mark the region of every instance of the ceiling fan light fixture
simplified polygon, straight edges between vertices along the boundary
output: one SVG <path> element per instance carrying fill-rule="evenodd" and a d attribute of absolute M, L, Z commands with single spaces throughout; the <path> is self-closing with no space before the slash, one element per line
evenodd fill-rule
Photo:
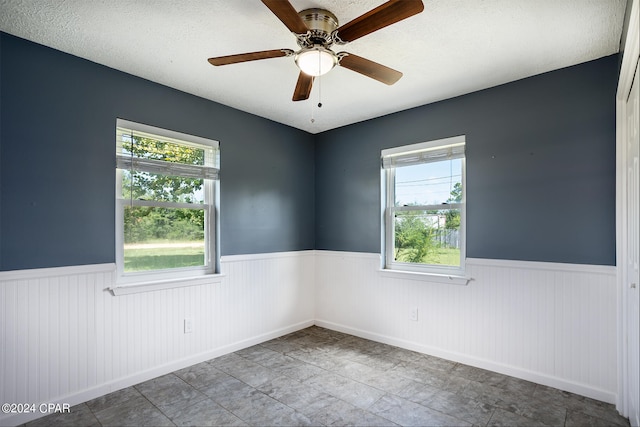
<path fill-rule="evenodd" d="M 320 76 L 329 72 L 338 62 L 338 57 L 334 52 L 321 46 L 315 46 L 311 48 L 305 48 L 296 53 L 295 58 L 296 64 L 301 71 L 311 76 Z"/>
<path fill-rule="evenodd" d="M 315 77 L 326 74 L 338 64 L 345 68 L 388 85 L 394 84 L 402 76 L 401 72 L 348 52 L 335 52 L 330 49 L 334 44 L 343 45 L 424 11 L 423 0 L 390 0 L 340 26 L 337 17 L 328 10 L 316 8 L 306 9 L 298 12 L 289 0 L 262 0 L 263 4 L 280 20 L 295 37 L 300 50 L 296 52 L 290 49 L 278 49 L 221 56 L 209 58 L 208 62 L 214 66 L 218 66 L 265 59 L 294 56 L 295 63 L 300 70 L 292 100 L 301 101 L 309 98 Z"/>

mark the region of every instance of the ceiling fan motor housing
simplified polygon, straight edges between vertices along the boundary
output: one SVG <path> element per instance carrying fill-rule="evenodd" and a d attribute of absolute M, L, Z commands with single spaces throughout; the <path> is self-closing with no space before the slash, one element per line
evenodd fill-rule
<path fill-rule="evenodd" d="M 328 48 L 333 44 L 333 33 L 338 27 L 338 19 L 334 14 L 326 10 L 317 8 L 301 10 L 298 14 L 309 30 L 306 34 L 298 35 L 298 44 L 303 48 L 310 48 L 319 45 Z"/>

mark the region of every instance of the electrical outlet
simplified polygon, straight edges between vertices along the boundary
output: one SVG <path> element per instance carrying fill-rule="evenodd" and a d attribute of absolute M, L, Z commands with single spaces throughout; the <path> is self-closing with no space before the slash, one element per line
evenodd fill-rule
<path fill-rule="evenodd" d="M 189 317 L 184 319 L 184 332 L 185 334 L 194 332 L 193 331 L 194 325 L 194 319 Z"/>
<path fill-rule="evenodd" d="M 410 309 L 409 314 L 409 320 L 414 321 L 418 321 L 418 308 L 416 307 L 414 307 Z"/>

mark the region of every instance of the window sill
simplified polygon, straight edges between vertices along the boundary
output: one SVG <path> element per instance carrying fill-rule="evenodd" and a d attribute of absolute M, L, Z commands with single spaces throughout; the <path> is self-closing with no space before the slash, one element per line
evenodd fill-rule
<path fill-rule="evenodd" d="M 184 287 L 204 285 L 209 284 L 220 283 L 226 275 L 224 274 L 207 274 L 209 275 L 164 280 L 148 281 L 131 283 L 116 285 L 110 288 L 109 289 L 114 296 L 125 295 L 137 293 L 150 292 L 160 290 L 179 288 Z"/>
<path fill-rule="evenodd" d="M 385 277 L 402 279 L 415 280 L 426 282 L 432 282 L 466 286 L 473 280 L 471 277 L 452 275 L 428 273 L 409 271 L 386 269 L 380 269 L 379 272 L 381 276 Z"/>

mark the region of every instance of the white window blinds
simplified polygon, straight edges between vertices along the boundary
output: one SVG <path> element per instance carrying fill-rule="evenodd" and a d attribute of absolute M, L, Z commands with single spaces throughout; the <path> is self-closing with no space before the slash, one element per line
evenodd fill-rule
<path fill-rule="evenodd" d="M 118 119 L 116 131 L 116 168 L 172 176 L 200 179 L 210 179 L 215 180 L 219 179 L 219 145 L 217 141 L 210 140 L 189 135 L 182 134 Z M 136 138 L 142 138 L 203 151 L 203 164 L 195 164 L 183 162 L 178 160 L 170 161 L 137 156 L 135 148 Z"/>
<path fill-rule="evenodd" d="M 117 168 L 122 169 L 126 169 L 170 176 L 176 176 L 188 178 L 203 179 L 219 179 L 219 169 L 207 166 L 184 164 L 152 159 L 145 159 L 123 154 L 117 154 Z"/>
<path fill-rule="evenodd" d="M 462 142 L 435 147 L 430 147 L 420 148 L 418 147 L 414 150 L 395 153 L 391 150 L 383 150 L 382 155 L 382 168 L 390 168 L 406 166 L 455 159 L 464 157 L 465 144 Z"/>

